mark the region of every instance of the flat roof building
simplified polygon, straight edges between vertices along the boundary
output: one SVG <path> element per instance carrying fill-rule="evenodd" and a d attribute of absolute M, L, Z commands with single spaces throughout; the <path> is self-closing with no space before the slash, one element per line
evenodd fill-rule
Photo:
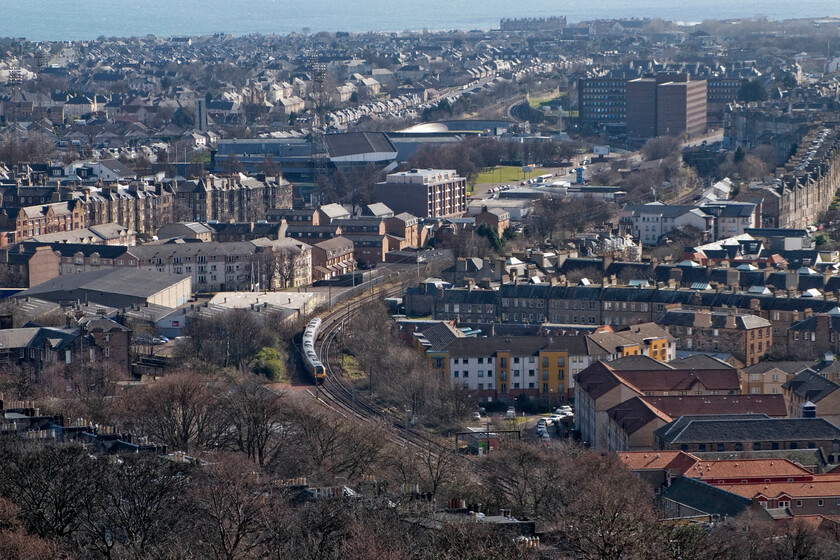
<path fill-rule="evenodd" d="M 375 194 L 376 202 L 381 202 L 397 213 L 406 212 L 419 217 L 434 217 L 461 216 L 466 210 L 466 179 L 459 176 L 455 170 L 425 169 L 426 170 L 412 169 L 413 170 L 386 175 L 386 181 L 375 186 Z"/>

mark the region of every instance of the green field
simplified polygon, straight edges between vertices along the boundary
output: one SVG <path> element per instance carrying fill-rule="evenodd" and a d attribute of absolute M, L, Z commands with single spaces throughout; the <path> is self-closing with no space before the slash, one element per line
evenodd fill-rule
<path fill-rule="evenodd" d="M 476 185 L 492 183 L 517 183 L 522 181 L 523 179 L 538 175 L 540 170 L 536 169 L 532 172 L 523 175 L 522 168 L 515 166 L 499 166 L 491 168 L 486 168 L 477 176 Z"/>
<path fill-rule="evenodd" d="M 563 97 L 565 93 L 555 94 L 557 93 L 552 93 L 548 95 L 541 97 L 533 97 L 529 98 L 529 105 L 534 109 L 539 109 L 543 105 L 559 99 Z"/>

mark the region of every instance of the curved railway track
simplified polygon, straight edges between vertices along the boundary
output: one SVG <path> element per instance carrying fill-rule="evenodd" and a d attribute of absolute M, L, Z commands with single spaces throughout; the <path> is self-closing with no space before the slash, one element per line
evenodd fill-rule
<path fill-rule="evenodd" d="M 408 418 L 388 410 L 371 400 L 355 394 L 354 389 L 347 384 L 337 372 L 340 368 L 338 354 L 335 347 L 337 338 L 360 311 L 363 304 L 378 299 L 403 294 L 404 286 L 398 285 L 383 289 L 379 292 L 367 294 L 344 308 L 322 317 L 321 328 L 315 347 L 318 357 L 325 369 L 325 377 L 322 385 L 316 385 L 316 395 L 323 403 L 344 416 L 358 418 L 363 421 L 380 423 L 388 427 L 392 441 L 404 447 L 411 447 L 435 454 L 454 451 L 452 446 L 411 426 Z M 475 470 L 490 473 L 490 468 L 483 462 L 474 457 L 462 455 L 456 451 L 456 456 L 470 464 Z M 496 482 L 505 494 L 512 495 L 513 481 L 497 476 Z"/>

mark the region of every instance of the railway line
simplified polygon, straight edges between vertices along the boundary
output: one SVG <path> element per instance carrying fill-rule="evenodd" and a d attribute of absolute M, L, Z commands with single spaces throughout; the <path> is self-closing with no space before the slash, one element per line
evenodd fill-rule
<path fill-rule="evenodd" d="M 362 421 L 379 423 L 387 427 L 392 441 L 406 448 L 412 448 L 435 454 L 454 451 L 449 444 L 412 427 L 410 418 L 384 408 L 369 398 L 358 398 L 353 387 L 348 386 L 339 373 L 339 352 L 336 347 L 338 338 L 361 310 L 364 304 L 377 299 L 396 296 L 404 293 L 405 285 L 401 284 L 388 287 L 381 286 L 379 292 L 372 292 L 351 302 L 345 307 L 338 309 L 320 319 L 319 331 L 313 339 L 318 361 L 323 365 L 322 383 L 316 385 L 316 397 L 327 406 L 347 417 L 357 418 Z M 475 472 L 490 472 L 489 467 L 482 461 L 475 458 L 458 454 L 460 460 L 466 461 Z M 497 477 L 496 484 L 507 494 L 513 496 L 513 481 Z"/>
<path fill-rule="evenodd" d="M 344 414 L 352 415 L 366 421 L 382 422 L 390 427 L 395 440 L 402 445 L 424 447 L 429 446 L 443 450 L 448 448 L 443 443 L 411 427 L 409 418 L 403 417 L 399 414 L 385 409 L 367 398 L 357 396 L 354 389 L 341 378 L 339 360 L 340 352 L 336 349 L 338 337 L 342 335 L 344 330 L 364 304 L 375 299 L 400 295 L 404 289 L 401 285 L 388 288 L 379 293 L 367 295 L 361 300 L 353 303 L 346 308 L 323 319 L 321 327 L 320 342 L 316 345 L 319 358 L 324 367 L 325 379 L 319 390 L 326 402 Z"/>

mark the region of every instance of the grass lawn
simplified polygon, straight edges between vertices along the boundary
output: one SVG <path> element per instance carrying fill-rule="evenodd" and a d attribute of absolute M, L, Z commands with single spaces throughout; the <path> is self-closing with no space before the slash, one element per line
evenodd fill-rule
<path fill-rule="evenodd" d="M 361 369 L 359 364 L 355 357 L 354 357 L 346 353 L 342 355 L 342 364 L 345 375 L 352 379 L 359 379 L 367 377 L 367 373 Z"/>
<path fill-rule="evenodd" d="M 534 109 L 539 109 L 542 104 L 560 99 L 564 95 L 563 93 L 557 94 L 556 92 L 552 92 L 552 93 L 546 96 L 540 97 L 533 97 L 529 98 L 529 105 Z"/>
<path fill-rule="evenodd" d="M 523 179 L 522 167 L 512 166 L 496 166 L 498 167 L 486 168 L 480 172 L 475 184 L 502 183 L 520 183 Z M 539 175 L 538 170 L 536 170 L 523 176 L 529 178 L 536 175 Z"/>

